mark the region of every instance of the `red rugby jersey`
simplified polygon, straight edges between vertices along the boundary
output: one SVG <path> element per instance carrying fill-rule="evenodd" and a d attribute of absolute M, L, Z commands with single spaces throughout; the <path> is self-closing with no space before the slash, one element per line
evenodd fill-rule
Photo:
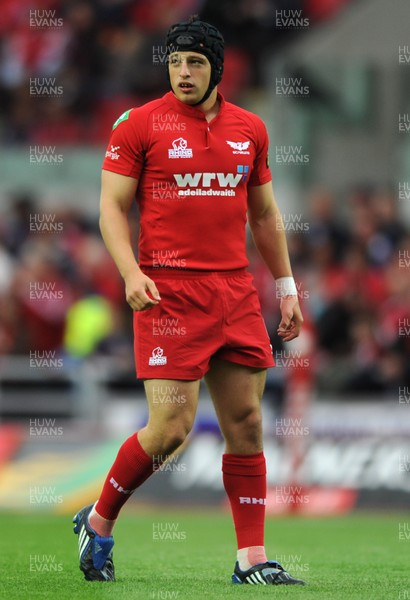
<path fill-rule="evenodd" d="M 218 115 L 209 123 L 200 109 L 186 105 L 178 100 L 171 91 L 160 98 L 122 114 L 114 125 L 102 169 L 139 179 L 136 197 L 140 211 L 139 260 L 141 267 L 168 267 L 201 270 L 230 270 L 247 267 L 246 240 L 247 187 L 260 185 L 272 180 L 268 162 L 268 138 L 266 128 L 259 117 L 228 102 L 219 94 L 220 108 Z"/>

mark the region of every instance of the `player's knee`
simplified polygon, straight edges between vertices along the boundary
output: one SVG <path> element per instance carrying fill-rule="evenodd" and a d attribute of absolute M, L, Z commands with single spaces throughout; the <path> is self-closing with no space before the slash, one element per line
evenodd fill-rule
<path fill-rule="evenodd" d="M 245 438 L 251 441 L 254 440 L 258 440 L 261 434 L 262 428 L 262 418 L 259 409 L 256 409 L 248 411 L 242 417 L 236 424 L 235 428 L 238 435 L 238 432 L 243 440 Z"/>
<path fill-rule="evenodd" d="M 186 420 L 172 421 L 168 423 L 163 435 L 164 445 L 165 443 L 167 452 L 173 451 L 181 445 L 185 440 L 187 436 L 190 432 L 192 428 L 192 421 L 187 419 Z"/>

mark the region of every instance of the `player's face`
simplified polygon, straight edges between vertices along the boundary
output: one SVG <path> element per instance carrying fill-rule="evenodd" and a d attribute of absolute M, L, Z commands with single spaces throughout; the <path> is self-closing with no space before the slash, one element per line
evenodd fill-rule
<path fill-rule="evenodd" d="M 173 52 L 169 58 L 169 70 L 171 86 L 177 98 L 181 101 L 187 104 L 196 104 L 203 97 L 207 90 L 209 85 L 211 74 L 211 66 L 207 57 L 202 54 L 194 52 Z"/>

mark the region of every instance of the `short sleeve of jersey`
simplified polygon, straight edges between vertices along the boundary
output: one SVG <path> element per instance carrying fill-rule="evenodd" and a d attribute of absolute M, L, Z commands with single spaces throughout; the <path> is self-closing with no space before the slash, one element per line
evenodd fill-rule
<path fill-rule="evenodd" d="M 145 154 L 143 141 L 144 137 L 144 129 L 146 125 L 146 119 L 141 118 L 138 109 L 130 109 L 121 115 L 114 124 L 102 167 L 102 169 L 139 179 L 143 167 Z"/>
<path fill-rule="evenodd" d="M 252 173 L 248 185 L 251 186 L 259 186 L 272 180 L 272 177 L 269 165 L 269 140 L 267 130 L 262 120 L 255 116 L 254 115 L 253 123 L 256 134 L 256 154 Z"/>

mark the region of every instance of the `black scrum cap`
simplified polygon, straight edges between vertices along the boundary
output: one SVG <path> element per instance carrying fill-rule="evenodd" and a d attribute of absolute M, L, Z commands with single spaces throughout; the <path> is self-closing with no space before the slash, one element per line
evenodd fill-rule
<path fill-rule="evenodd" d="M 212 91 L 222 78 L 224 58 L 224 40 L 217 28 L 201 20 L 195 15 L 188 21 L 172 25 L 167 33 L 166 40 L 167 51 L 168 55 L 174 52 L 183 51 L 192 51 L 200 53 L 207 57 L 211 66 L 211 74 L 210 83 L 207 91 L 202 99 L 197 104 L 203 103 L 210 95 Z"/>

